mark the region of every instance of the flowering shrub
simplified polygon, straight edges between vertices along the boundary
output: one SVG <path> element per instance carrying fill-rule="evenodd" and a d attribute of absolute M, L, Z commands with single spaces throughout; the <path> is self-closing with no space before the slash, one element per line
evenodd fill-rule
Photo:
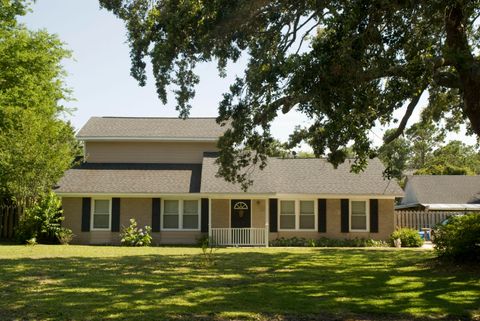
<path fill-rule="evenodd" d="M 121 244 L 125 246 L 150 246 L 151 244 L 152 238 L 150 234 L 151 230 L 150 226 L 145 226 L 144 229 L 138 228 L 136 220 L 132 218 L 130 221 L 130 226 L 123 228 L 121 234 L 120 233 L 121 239 Z"/>

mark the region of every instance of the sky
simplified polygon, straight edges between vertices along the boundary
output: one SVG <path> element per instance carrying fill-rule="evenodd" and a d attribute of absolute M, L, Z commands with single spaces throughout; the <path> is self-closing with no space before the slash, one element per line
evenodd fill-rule
<path fill-rule="evenodd" d="M 91 116 L 100 116 L 177 117 L 178 113 L 175 109 L 175 101 L 171 95 L 167 104 L 163 105 L 157 96 L 151 71 L 147 74 L 147 85 L 141 88 L 135 79 L 130 76 L 130 60 L 126 32 L 123 22 L 106 10 L 101 9 L 97 0 L 37 0 L 32 6 L 32 12 L 19 20 L 31 29 L 44 29 L 57 35 L 73 53 L 73 59 L 64 60 L 63 65 L 68 74 L 65 80 L 68 87 L 72 89 L 75 100 L 65 104 L 76 110 L 66 117 L 78 131 Z M 238 62 L 227 67 L 227 78 L 219 78 L 215 63 L 205 63 L 199 66 L 197 70 L 201 82 L 196 89 L 196 96 L 192 102 L 191 117 L 217 117 L 217 105 L 237 74 L 242 75 L 246 62 L 244 58 Z M 296 125 L 308 125 L 308 119 L 298 112 L 292 111 L 285 115 L 280 113 L 272 126 L 272 135 L 285 142 Z M 379 145 L 384 131 L 380 128 L 374 128 L 370 138 Z M 448 136 L 452 139 L 459 139 L 472 144 L 475 140 L 460 133 Z M 409 125 L 419 119 L 419 114 L 418 109 L 411 118 Z M 401 119 L 402 110 L 398 110 L 394 115 Z M 425 104 L 427 97 L 423 97 L 421 103 Z M 300 149 L 309 150 L 304 144 Z"/>

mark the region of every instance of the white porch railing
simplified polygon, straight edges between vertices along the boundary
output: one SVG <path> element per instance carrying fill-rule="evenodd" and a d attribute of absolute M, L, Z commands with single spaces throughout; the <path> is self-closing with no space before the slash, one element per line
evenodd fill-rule
<path fill-rule="evenodd" d="M 211 237 L 215 245 L 226 246 L 268 246 L 268 238 L 267 228 L 211 228 Z"/>

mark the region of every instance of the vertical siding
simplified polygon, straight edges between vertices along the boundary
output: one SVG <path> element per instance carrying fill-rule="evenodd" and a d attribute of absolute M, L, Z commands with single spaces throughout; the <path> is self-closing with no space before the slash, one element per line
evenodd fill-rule
<path fill-rule="evenodd" d="M 62 197 L 62 204 L 64 219 L 61 226 L 71 229 L 75 235 L 72 243 L 84 243 L 82 237 L 85 233 L 81 232 L 82 216 L 82 198 L 72 198 Z"/>
<path fill-rule="evenodd" d="M 217 152 L 216 143 L 206 143 L 198 142 L 194 143 L 180 142 L 85 142 L 85 153 L 87 162 L 94 163 L 184 163 L 201 164 L 203 159 L 203 152 Z"/>
<path fill-rule="evenodd" d="M 257 228 L 264 228 L 265 226 L 265 212 L 266 208 L 265 207 L 265 200 L 257 200 L 253 199 L 251 202 L 252 206 L 252 226 L 250 227 Z"/>
<path fill-rule="evenodd" d="M 229 209 L 230 211 L 229 203 L 230 201 L 226 199 L 211 199 L 211 222 L 212 228 L 226 228 L 230 227 L 230 214 Z"/>
<path fill-rule="evenodd" d="M 151 227 L 152 223 L 152 202 L 151 198 L 122 198 L 121 201 L 120 225 L 121 229 L 127 226 L 130 224 L 129 220 L 134 217 L 137 222 L 138 226 L 142 228 L 147 225 Z"/>

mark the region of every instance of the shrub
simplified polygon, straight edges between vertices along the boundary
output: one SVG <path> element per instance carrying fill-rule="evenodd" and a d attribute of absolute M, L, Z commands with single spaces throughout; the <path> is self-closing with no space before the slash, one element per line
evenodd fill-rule
<path fill-rule="evenodd" d="M 424 242 L 419 233 L 417 230 L 409 228 L 402 228 L 397 230 L 392 233 L 389 240 L 391 246 L 394 246 L 394 240 L 399 239 L 401 240 L 401 246 L 404 247 L 420 247 L 422 246 Z"/>
<path fill-rule="evenodd" d="M 60 199 L 52 192 L 51 192 L 44 195 L 31 207 L 25 210 L 25 211 L 19 222 L 19 224 L 15 231 L 16 239 L 23 244 L 34 237 L 39 243 L 53 243 L 57 242 L 57 234 L 61 229 L 61 223 L 63 219 Z"/>
<path fill-rule="evenodd" d="M 150 246 L 151 244 L 152 238 L 150 234 L 151 230 L 150 226 L 145 226 L 144 229 L 137 227 L 137 223 L 135 219 L 131 218 L 130 220 L 130 224 L 128 227 L 124 227 L 120 235 L 121 239 L 121 244 L 125 246 Z"/>
<path fill-rule="evenodd" d="M 303 247 L 308 246 L 308 240 L 304 238 L 298 237 L 286 238 L 282 237 L 276 239 L 272 241 L 270 241 L 270 246 L 275 247 Z"/>
<path fill-rule="evenodd" d="M 60 244 L 67 245 L 71 242 L 75 235 L 73 234 L 72 230 L 68 229 L 69 228 L 62 227 L 57 233 L 57 238 L 60 243 Z"/>
<path fill-rule="evenodd" d="M 315 240 L 295 237 L 289 238 L 282 238 L 277 239 L 270 242 L 270 246 L 275 247 L 303 247 L 307 246 L 312 247 L 387 247 L 388 243 L 384 241 L 360 238 L 348 239 L 341 240 L 337 239 L 332 239 L 324 237 Z"/>
<path fill-rule="evenodd" d="M 438 256 L 451 258 L 457 261 L 480 261 L 480 214 L 471 213 L 463 216 L 456 216 L 449 218 L 447 223 L 443 225 L 439 225 L 434 231 L 433 243 L 435 244 L 435 249 L 439 255 Z"/>

